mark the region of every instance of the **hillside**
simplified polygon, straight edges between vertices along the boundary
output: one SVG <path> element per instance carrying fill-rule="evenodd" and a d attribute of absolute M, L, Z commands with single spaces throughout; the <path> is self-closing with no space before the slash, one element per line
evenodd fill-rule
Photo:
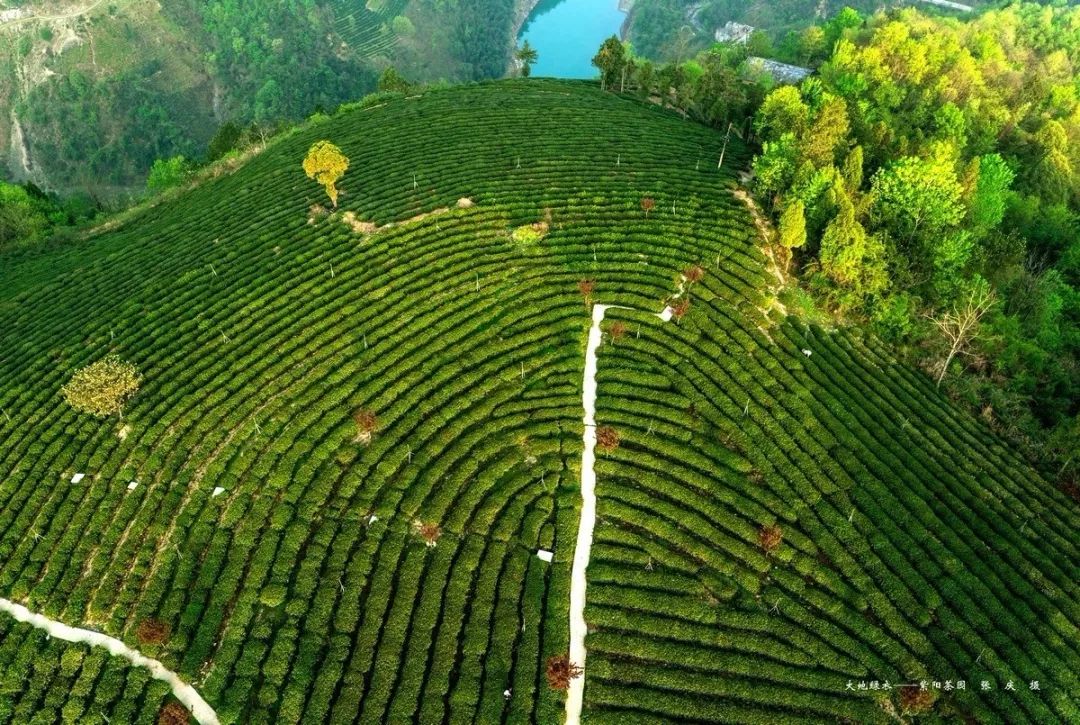
<path fill-rule="evenodd" d="M 229 0 L 173 0 L 164 4 L 153 0 L 0 0 L 0 179 L 27 181 L 66 194 L 86 193 L 105 200 L 142 190 L 153 161 L 178 155 L 201 161 L 215 132 L 226 122 L 267 127 L 295 121 L 375 90 L 378 75 L 391 64 L 415 80 L 475 80 L 501 75 L 508 60 L 513 10 L 512 0 L 464 0 L 452 4 L 399 0 L 290 0 L 276 3 L 240 3 Z"/>
<path fill-rule="evenodd" d="M 240 168 L 144 209 L 85 241 L 11 252 L 0 265 L 0 596 L 71 625 L 100 630 L 159 660 L 198 690 L 223 722 L 561 722 L 564 699 L 545 680 L 545 662 L 570 648 L 569 602 L 590 431 L 583 429 L 591 303 L 609 304 L 595 366 L 596 524 L 587 574 L 584 711 L 587 722 L 889 722 L 926 709 L 945 721 L 1049 723 L 1080 720 L 1080 554 L 1077 507 L 970 416 L 952 407 L 924 374 L 896 363 L 873 338 L 788 317 L 774 299 L 778 282 L 747 207 L 731 192 L 750 155 L 733 137 L 717 170 L 724 134 L 582 82 L 506 81 L 441 90 L 342 112 L 288 135 Z M 170 697 L 167 686 L 101 649 L 63 644 L 0 613 L 0 722 L 153 722 Z M 119 420 L 78 415 L 59 392 L 76 370 L 113 353 L 138 366 L 144 383 Z M 300 167 L 310 145 L 332 140 L 351 160 L 336 214 Z"/>

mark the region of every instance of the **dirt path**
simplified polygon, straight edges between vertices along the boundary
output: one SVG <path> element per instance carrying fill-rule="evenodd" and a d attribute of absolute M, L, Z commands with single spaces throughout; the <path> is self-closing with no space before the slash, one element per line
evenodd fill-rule
<path fill-rule="evenodd" d="M 49 15 L 24 15 L 0 24 L 0 28 L 10 28 L 22 23 L 38 20 L 50 21 L 72 19 L 88 13 L 92 11 L 102 4 L 105 0 L 97 0 L 89 6 L 79 7 L 75 8 L 68 12 Z"/>
<path fill-rule="evenodd" d="M 586 653 L 585 642 L 587 627 L 584 617 L 587 581 L 586 572 L 589 563 L 596 516 L 595 469 L 596 424 L 595 420 L 597 352 L 602 342 L 601 324 L 608 308 L 627 309 L 612 305 L 595 304 L 592 309 L 592 322 L 587 343 L 584 369 L 582 403 L 584 412 L 583 450 L 581 468 L 581 489 L 582 503 L 572 568 L 569 617 L 570 631 L 569 660 L 582 668 L 582 675 L 571 679 L 566 701 L 566 725 L 579 725 L 584 694 Z M 656 315 L 665 322 L 670 320 L 673 313 L 669 306 Z"/>
<path fill-rule="evenodd" d="M 18 621 L 26 623 L 44 631 L 51 637 L 70 642 L 83 643 L 104 648 L 113 655 L 123 657 L 134 665 L 148 669 L 153 678 L 169 683 L 175 697 L 190 711 L 200 725 L 220 725 L 215 711 L 198 693 L 192 686 L 184 682 L 173 672 L 156 660 L 145 656 L 127 646 L 122 641 L 99 632 L 73 627 L 51 619 L 41 614 L 31 612 L 26 607 L 0 597 L 0 610 L 10 615 Z"/>

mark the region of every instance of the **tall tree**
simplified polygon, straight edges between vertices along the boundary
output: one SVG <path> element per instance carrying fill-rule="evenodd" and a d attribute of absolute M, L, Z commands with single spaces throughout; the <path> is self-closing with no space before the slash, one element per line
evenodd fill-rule
<path fill-rule="evenodd" d="M 303 162 L 303 167 L 307 176 L 323 186 L 336 209 L 339 192 L 335 183 L 343 176 L 349 165 L 349 160 L 337 146 L 326 140 L 316 142 L 311 146 L 307 155 Z"/>
<path fill-rule="evenodd" d="M 861 145 L 857 145 L 849 151 L 843 163 L 842 174 L 846 188 L 850 194 L 854 194 L 862 188 L 863 176 L 864 154 Z"/>
<path fill-rule="evenodd" d="M 809 124 L 810 111 L 803 99 L 798 88 L 794 86 L 784 85 L 774 90 L 767 95 L 755 118 L 754 126 L 757 134 L 765 140 L 774 140 L 784 133 L 788 133 L 799 136 L 805 132 Z"/>
<path fill-rule="evenodd" d="M 1080 184 L 1069 155 L 1069 136 L 1062 121 L 1052 119 L 1045 122 L 1036 133 L 1033 139 L 1038 150 L 1039 157 L 1036 164 L 1032 169 L 1034 185 L 1048 201 L 1061 203 L 1068 203 L 1076 200 Z"/>
<path fill-rule="evenodd" d="M 623 44 L 617 36 L 613 35 L 603 42 L 599 50 L 592 60 L 592 64 L 600 70 L 601 78 L 601 88 L 604 90 L 619 77 L 625 61 L 625 49 Z"/>
<path fill-rule="evenodd" d="M 980 237 L 998 226 L 1004 217 L 1011 185 L 1014 179 L 1014 174 L 1002 157 L 997 152 L 974 158 L 972 162 L 976 176 L 976 180 L 968 210 L 968 217 L 972 227 Z"/>
<path fill-rule="evenodd" d="M 854 206 L 841 184 L 835 184 L 833 193 L 838 212 L 825 228 L 819 253 L 822 272 L 840 288 L 841 306 L 859 306 L 868 298 L 881 294 L 888 285 L 888 276 L 885 268 L 883 244 L 877 237 L 869 234 L 857 219 Z"/>
<path fill-rule="evenodd" d="M 529 77 L 531 73 L 531 68 L 538 58 L 538 53 L 536 49 L 532 47 L 528 40 L 525 40 L 523 45 L 515 51 L 515 57 L 520 65 L 520 70 L 522 77 Z"/>
<path fill-rule="evenodd" d="M 936 383 L 939 387 L 956 355 L 967 354 L 969 346 L 978 334 L 980 321 L 993 306 L 995 299 L 993 290 L 983 278 L 977 278 L 970 283 L 968 292 L 949 310 L 937 316 L 931 316 L 931 320 L 947 344 L 947 352 L 940 364 L 939 372 L 936 379 Z"/>
<path fill-rule="evenodd" d="M 847 139 L 849 124 L 845 101 L 840 97 L 829 95 L 824 99 L 804 140 L 802 152 L 804 157 L 819 167 L 834 163 L 837 151 Z"/>
<path fill-rule="evenodd" d="M 802 201 L 796 199 L 786 204 L 780 218 L 779 227 L 780 242 L 783 247 L 789 250 L 803 247 L 807 239 L 805 213 L 805 208 Z"/>
<path fill-rule="evenodd" d="M 930 242 L 945 229 L 957 225 L 963 218 L 965 209 L 961 200 L 962 188 L 953 169 L 946 162 L 910 156 L 902 158 L 876 173 L 871 181 L 872 209 L 874 219 L 888 231 L 916 265 L 927 262 Z"/>

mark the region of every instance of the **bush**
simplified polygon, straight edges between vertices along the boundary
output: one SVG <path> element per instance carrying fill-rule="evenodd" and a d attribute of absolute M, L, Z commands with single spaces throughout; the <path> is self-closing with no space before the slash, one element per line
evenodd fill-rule
<path fill-rule="evenodd" d="M 168 159 L 156 159 L 151 169 L 147 181 L 147 189 L 151 192 L 160 192 L 180 185 L 187 179 L 191 172 L 190 165 L 183 155 L 179 155 Z"/>
<path fill-rule="evenodd" d="M 511 235 L 513 241 L 520 244 L 529 245 L 535 244 L 542 240 L 548 231 L 549 225 L 545 222 L 535 222 L 537 223 L 523 225 L 515 228 Z"/>
<path fill-rule="evenodd" d="M 552 689 L 565 691 L 569 689 L 570 681 L 583 675 L 583 669 L 571 661 L 567 654 L 549 656 L 546 662 L 545 673 L 548 684 Z"/>
<path fill-rule="evenodd" d="M 136 632 L 136 636 L 140 644 L 145 645 L 157 645 L 162 644 L 168 640 L 170 632 L 169 625 L 161 620 L 150 618 L 142 621 L 138 626 Z"/>
<path fill-rule="evenodd" d="M 187 710 L 179 701 L 170 701 L 160 711 L 157 721 L 158 725 L 188 725 L 190 718 Z"/>

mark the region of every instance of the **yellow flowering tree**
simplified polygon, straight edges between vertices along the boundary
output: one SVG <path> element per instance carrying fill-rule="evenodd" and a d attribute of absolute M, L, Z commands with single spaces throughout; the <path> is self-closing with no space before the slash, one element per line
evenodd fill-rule
<path fill-rule="evenodd" d="M 322 185 L 333 203 L 334 208 L 337 208 L 338 191 L 336 187 L 336 182 L 341 179 L 349 165 L 349 160 L 336 145 L 326 140 L 321 140 L 313 144 L 303 162 L 303 168 L 308 177 Z"/>
<path fill-rule="evenodd" d="M 67 385 L 63 387 L 62 392 L 68 403 L 78 411 L 101 417 L 121 413 L 124 403 L 138 390 L 141 378 L 135 366 L 122 360 L 116 356 L 109 356 L 77 371 Z"/>

